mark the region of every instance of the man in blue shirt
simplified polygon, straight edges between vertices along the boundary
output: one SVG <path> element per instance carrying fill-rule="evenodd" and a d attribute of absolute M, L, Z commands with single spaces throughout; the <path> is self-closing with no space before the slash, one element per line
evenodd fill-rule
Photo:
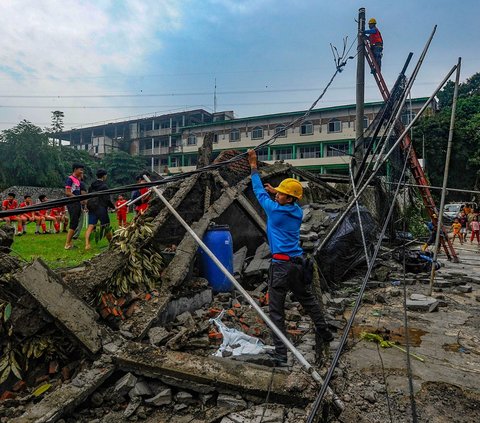
<path fill-rule="evenodd" d="M 383 54 L 383 40 L 382 36 L 380 32 L 376 26 L 377 23 L 375 18 L 371 18 L 368 23 L 369 29 L 364 31 L 364 35 L 367 35 L 369 40 L 371 49 L 377 65 L 379 70 L 381 70 L 381 62 Z M 375 73 L 375 69 L 372 69 L 372 73 Z"/>
<path fill-rule="evenodd" d="M 305 281 L 311 281 L 311 275 L 307 275 L 307 270 L 304 264 L 303 251 L 299 244 L 300 227 L 304 213 L 296 202 L 302 198 L 303 188 L 300 182 L 291 178 L 284 179 L 278 187 L 274 188 L 268 184 L 263 185 L 257 170 L 257 158 L 255 150 L 249 149 L 248 154 L 248 159 L 251 169 L 251 177 L 253 190 L 257 199 L 267 215 L 267 237 L 272 256 L 272 260 L 270 268 L 268 288 L 269 294 L 269 310 L 270 318 L 281 331 L 285 333 L 285 297 L 290 290 L 316 325 L 316 332 L 317 352 L 326 343 L 332 340 L 333 336 L 329 330 L 317 301 L 312 293 L 310 283 Z M 278 365 L 287 365 L 287 348 L 276 335 L 272 333 L 275 349 L 274 359 Z M 275 201 L 271 199 L 269 194 L 275 194 Z"/>

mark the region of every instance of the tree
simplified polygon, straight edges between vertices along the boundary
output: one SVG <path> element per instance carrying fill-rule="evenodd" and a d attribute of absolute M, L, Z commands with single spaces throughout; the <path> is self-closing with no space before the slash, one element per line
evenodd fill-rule
<path fill-rule="evenodd" d="M 147 159 L 141 156 L 134 156 L 122 151 L 116 151 L 105 156 L 101 161 L 100 165 L 107 170 L 108 174 L 109 184 L 111 187 L 131 184 L 135 182 L 135 176 L 145 170 L 147 165 Z"/>
<path fill-rule="evenodd" d="M 51 186 L 52 179 L 56 180 L 55 163 L 55 158 L 52 159 L 48 136 L 38 127 L 25 119 L 13 128 L 3 131 L 0 136 L 1 144 L 1 153 L 3 158 L 2 171 L 2 185 L 20 185 Z"/>
<path fill-rule="evenodd" d="M 480 178 L 480 73 L 476 73 L 459 86 L 453 142 L 448 184 L 449 187 L 464 189 L 474 189 Z M 414 142 L 417 151 L 421 151 L 419 143 L 425 137 L 425 157 L 430 181 L 432 185 L 442 186 L 446 152 L 450 121 L 454 84 L 450 81 L 438 94 L 440 111 L 436 114 L 420 119 L 414 130 L 416 136 Z M 469 200 L 472 195 L 449 192 L 449 200 Z"/>
<path fill-rule="evenodd" d="M 63 118 L 64 120 L 64 112 L 58 110 L 56 111 L 51 111 L 52 115 L 51 120 L 52 120 L 51 131 L 54 135 L 53 140 L 53 145 L 55 146 L 56 139 L 58 138 L 58 134 L 63 131 L 64 125 Z M 58 141 L 59 146 L 61 145 L 61 141 L 59 138 Z"/>

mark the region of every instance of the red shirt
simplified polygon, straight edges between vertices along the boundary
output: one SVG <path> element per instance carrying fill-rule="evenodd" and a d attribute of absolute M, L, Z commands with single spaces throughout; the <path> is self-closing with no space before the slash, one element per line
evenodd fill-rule
<path fill-rule="evenodd" d="M 32 203 L 28 204 L 26 202 L 22 202 L 20 205 L 20 208 L 23 208 L 28 206 L 33 205 Z M 27 215 L 25 216 L 32 217 L 33 219 L 34 215 L 34 212 L 27 212 L 23 214 Z"/>
<path fill-rule="evenodd" d="M 60 207 L 52 208 L 50 214 L 53 216 L 58 216 L 64 213 L 65 211 L 64 205 Z"/>
<path fill-rule="evenodd" d="M 137 212 L 144 212 L 148 207 L 149 195 L 148 195 L 144 197 L 139 201 L 141 201 L 135 208 L 136 211 L 137 209 Z M 140 195 L 142 195 L 146 193 L 146 192 L 150 189 L 146 187 L 144 188 L 139 189 Z"/>
<path fill-rule="evenodd" d="M 11 210 L 16 209 L 18 205 L 17 200 L 13 199 L 15 200 L 9 201 L 11 200 L 4 200 L 2 203 L 2 209 L 5 210 Z"/>
<path fill-rule="evenodd" d="M 120 208 L 119 207 L 123 204 L 127 203 L 127 200 L 118 200 L 115 202 L 115 206 L 117 209 L 117 214 L 122 214 L 126 215 L 128 211 L 128 206 L 124 206 Z"/>

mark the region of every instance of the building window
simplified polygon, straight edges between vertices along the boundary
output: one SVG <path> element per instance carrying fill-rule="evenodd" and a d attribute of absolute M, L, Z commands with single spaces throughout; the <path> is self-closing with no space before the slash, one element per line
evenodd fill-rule
<path fill-rule="evenodd" d="M 198 159 L 197 155 L 186 155 L 185 158 L 186 166 L 196 166 L 197 164 L 197 159 Z"/>
<path fill-rule="evenodd" d="M 277 149 L 273 150 L 274 154 L 273 155 L 274 160 L 285 160 L 292 159 L 292 147 L 287 147 L 285 148 Z"/>
<path fill-rule="evenodd" d="M 320 146 L 307 146 L 305 147 L 300 147 L 299 150 L 299 157 L 297 157 L 301 159 L 314 158 L 320 158 L 321 156 L 321 150 Z"/>
<path fill-rule="evenodd" d="M 265 147 L 258 150 L 257 151 L 257 156 L 258 160 L 263 161 L 269 160 L 268 153 L 268 147 Z"/>
<path fill-rule="evenodd" d="M 229 137 L 229 141 L 232 142 L 236 142 L 240 141 L 240 132 L 238 129 L 234 129 L 230 132 Z"/>
<path fill-rule="evenodd" d="M 329 133 L 340 132 L 342 131 L 342 124 L 340 120 L 336 119 L 333 119 L 328 122 L 328 131 Z"/>
<path fill-rule="evenodd" d="M 328 157 L 333 157 L 344 156 L 349 154 L 349 142 L 345 143 L 330 144 L 325 147 L 327 148 L 326 155 Z"/>
<path fill-rule="evenodd" d="M 300 130 L 300 134 L 303 135 L 312 135 L 314 131 L 313 124 L 310 122 L 304 122 L 301 126 Z"/>
<path fill-rule="evenodd" d="M 214 142 L 215 144 L 218 143 L 218 134 L 214 134 L 213 144 Z"/>
<path fill-rule="evenodd" d="M 167 166 L 168 164 L 168 159 L 166 158 L 161 158 L 160 161 L 160 165 L 163 166 Z"/>
<path fill-rule="evenodd" d="M 369 120 L 367 116 L 364 116 L 363 121 L 363 125 L 364 129 L 368 128 L 369 124 Z"/>
<path fill-rule="evenodd" d="M 180 162 L 178 157 L 171 157 L 171 163 L 170 167 L 177 167 L 179 166 L 179 162 Z"/>
<path fill-rule="evenodd" d="M 278 137 L 286 137 L 286 134 L 285 125 L 280 125 L 276 127 L 275 128 L 275 135 Z"/>
<path fill-rule="evenodd" d="M 261 127 L 255 127 L 252 131 L 251 135 L 251 139 L 253 140 L 258 139 L 263 139 L 264 135 L 263 128 Z"/>
<path fill-rule="evenodd" d="M 192 146 L 192 145 L 196 145 L 197 144 L 197 140 L 195 135 L 192 134 L 188 136 L 187 141 L 187 145 Z"/>

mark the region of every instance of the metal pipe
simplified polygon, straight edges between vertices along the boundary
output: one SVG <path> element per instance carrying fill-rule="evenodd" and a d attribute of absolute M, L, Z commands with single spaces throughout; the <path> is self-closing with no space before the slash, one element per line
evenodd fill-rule
<path fill-rule="evenodd" d="M 355 203 L 356 203 L 357 216 L 358 216 L 360 230 L 365 254 L 365 259 L 368 267 L 370 263 L 369 261 L 368 248 L 366 242 L 361 216 L 358 199 Z M 355 197 L 357 194 L 356 187 L 354 178 L 352 166 L 352 161 L 350 161 L 349 168 L 349 172 L 351 180 L 353 193 Z"/>
<path fill-rule="evenodd" d="M 426 109 L 430 103 L 456 69 L 457 65 L 454 65 L 433 93 L 422 107 L 418 113 L 398 138 L 394 144 L 382 160 L 382 164 L 387 160 L 400 143 L 404 137 Z M 321 250 L 345 217 L 349 211 L 374 178 L 379 170 L 379 168 L 372 173 L 364 184 L 360 189 L 357 194 L 346 207 L 344 211 L 337 220 L 320 244 L 315 250 L 315 252 Z"/>
<path fill-rule="evenodd" d="M 395 122 L 400 120 L 400 116 L 414 82 L 420 70 L 422 64 L 434 35 L 436 31 L 437 25 L 435 25 L 431 34 L 423 50 L 415 67 L 409 80 L 396 114 L 393 121 L 394 123 L 391 127 L 386 137 L 386 141 L 380 152 L 380 158 L 383 153 L 386 147 L 388 141 L 395 128 Z M 374 173 L 377 170 L 379 162 L 375 162 L 373 169 Z"/>
<path fill-rule="evenodd" d="M 381 247 L 383 238 L 385 234 L 387 227 L 393 213 L 395 201 L 392 201 L 374 251 L 369 265 L 361 286 L 354 306 L 350 317 L 348 320 L 341 338 L 339 346 L 333 358 L 325 379 L 327 382 L 330 381 L 341 354 L 343 346 L 347 340 L 348 334 L 352 326 L 361 303 L 362 297 L 364 293 L 378 254 Z M 313 404 L 312 409 L 307 419 L 306 423 L 313 423 L 317 412 L 323 398 L 326 392 L 326 386 L 323 384 L 319 393 Z M 406 153 L 404 166 L 395 192 L 394 199 L 398 194 L 403 181 L 408 161 L 408 155 L 412 147 L 411 143 L 409 149 Z"/>
<path fill-rule="evenodd" d="M 155 186 L 151 187 L 159 198 L 178 221 L 185 229 L 190 234 L 203 250 L 248 302 L 257 312 L 268 326 L 293 354 L 303 367 L 312 377 L 318 384 L 323 384 L 323 380 L 316 370 L 309 363 L 276 325 L 271 320 L 264 312 L 260 306 L 254 301 L 248 293 L 211 251 L 187 223 L 183 219 Z M 344 405 L 330 387 L 327 391 L 332 398 L 333 403 L 340 412 L 344 409 Z M 148 183 L 151 180 L 145 175 L 142 176 Z"/>
<path fill-rule="evenodd" d="M 449 132 L 445 162 L 445 166 L 439 214 L 438 219 L 434 251 L 428 295 L 432 295 L 434 279 L 435 279 L 435 267 L 434 263 L 436 262 L 438 250 L 440 242 L 440 237 L 443 221 L 443 211 L 445 203 L 446 190 L 449 172 L 454 129 L 455 121 L 456 108 L 461 67 L 461 59 L 459 56 L 457 65 L 454 91 Z"/>

